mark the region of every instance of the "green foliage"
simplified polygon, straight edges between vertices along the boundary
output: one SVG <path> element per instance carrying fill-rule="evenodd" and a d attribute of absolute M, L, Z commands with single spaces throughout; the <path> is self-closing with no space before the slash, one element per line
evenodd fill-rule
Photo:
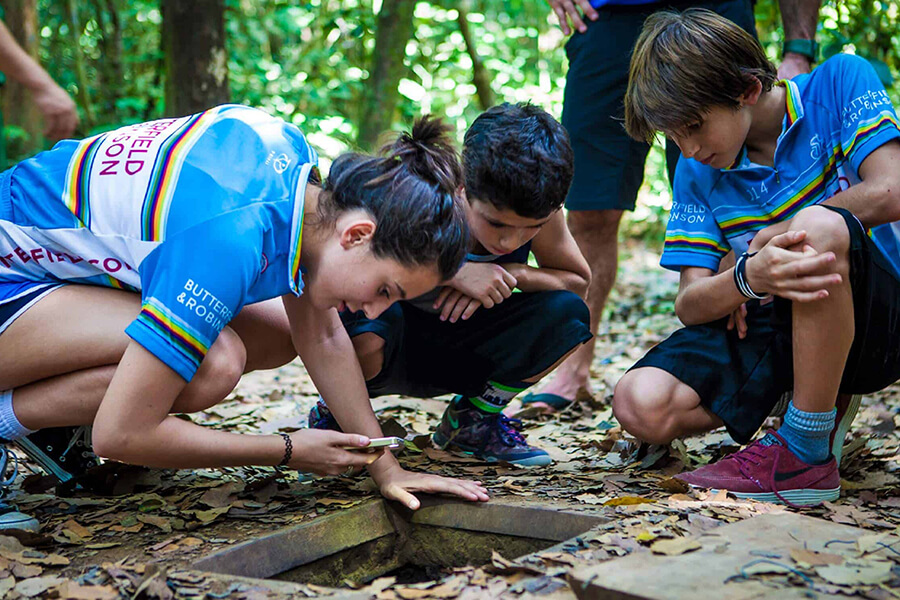
<path fill-rule="evenodd" d="M 301 126 L 326 159 L 353 145 L 375 42 L 376 15 L 385 0 L 228 0 L 226 20 L 230 82 L 234 102 L 261 107 Z M 461 134 L 479 111 L 472 79 L 472 62 L 457 24 L 459 6 L 465 8 L 477 51 L 491 75 L 491 87 L 498 101 L 533 101 L 560 117 L 566 70 L 564 39 L 545 0 L 435 0 L 416 4 L 414 35 L 405 48 L 405 73 L 399 87 L 401 96 L 395 129 L 409 124 L 413 118 L 427 111 L 445 115 Z M 88 92 L 97 122 L 92 130 L 79 131 L 80 136 L 164 115 L 163 92 L 165 76 L 160 45 L 161 14 L 158 1 L 94 0 L 76 3 L 80 27 L 78 48 L 72 48 L 71 25 L 64 0 L 37 0 L 42 64 L 76 98 L 75 51 L 83 52 L 90 88 Z M 900 27 L 897 2 L 885 0 L 828 0 L 822 10 L 818 37 L 825 57 L 842 50 L 868 57 L 886 80 L 900 72 Z M 661 148 L 651 151 L 638 209 L 628 220 L 628 232 L 659 240 L 667 217 L 669 190 Z M 756 11 L 759 36 L 773 60 L 778 60 L 782 37 L 777 0 L 757 0 Z M 900 100 L 896 84 L 889 89 L 896 103 Z M 11 143 L 12 158 L 22 158 Z"/>

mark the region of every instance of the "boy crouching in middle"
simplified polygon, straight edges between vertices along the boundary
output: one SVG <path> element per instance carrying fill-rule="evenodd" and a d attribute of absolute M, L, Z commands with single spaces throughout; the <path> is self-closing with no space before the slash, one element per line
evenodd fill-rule
<path fill-rule="evenodd" d="M 553 461 L 545 451 L 527 443 L 516 420 L 507 418 L 501 411 L 518 394 L 539 381 L 590 336 L 588 310 L 582 299 L 589 285 L 590 270 L 568 229 L 561 209 L 571 181 L 574 159 L 566 130 L 546 112 L 531 104 L 502 104 L 479 115 L 465 135 L 463 159 L 467 216 L 472 238 L 470 253 L 458 275 L 431 293 L 412 300 L 399 302 L 374 319 L 360 312 L 345 311 L 341 316 L 357 351 L 371 397 L 397 393 L 421 398 L 456 393 L 432 439 L 439 448 L 454 448 L 488 461 L 503 461 L 520 465 L 546 465 Z M 326 406 L 320 401 L 310 414 L 310 426 L 325 428 L 337 427 Z M 538 266 L 528 265 L 529 252 L 533 254 Z"/>

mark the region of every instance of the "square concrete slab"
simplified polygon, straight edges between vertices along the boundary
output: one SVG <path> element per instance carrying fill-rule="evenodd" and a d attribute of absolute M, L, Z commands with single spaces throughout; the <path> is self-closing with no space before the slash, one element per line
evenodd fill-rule
<path fill-rule="evenodd" d="M 675 556 L 640 553 L 572 571 L 569 580 L 577 597 L 582 600 L 679 600 L 703 598 L 726 598 L 733 600 L 808 597 L 806 588 L 775 588 L 753 579 L 736 580 L 731 578 L 741 573 L 741 569 L 755 561 L 768 559 L 787 566 L 797 567 L 791 557 L 791 550 L 803 549 L 828 552 L 847 549 L 847 544 L 833 544 L 826 549 L 826 543 L 836 540 L 853 543 L 859 538 L 872 532 L 791 513 L 763 515 L 714 529 L 692 539 L 700 544 L 699 549 Z"/>

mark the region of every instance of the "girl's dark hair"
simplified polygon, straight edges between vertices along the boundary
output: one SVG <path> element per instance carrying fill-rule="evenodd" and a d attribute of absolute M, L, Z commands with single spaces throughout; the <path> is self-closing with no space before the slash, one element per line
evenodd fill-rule
<path fill-rule="evenodd" d="M 458 156 L 450 137 L 450 127 L 437 118 L 426 115 L 415 123 L 411 132 L 400 134 L 395 140 L 384 145 L 376 156 L 353 152 L 340 155 L 333 163 L 323 186 L 323 198 L 320 204 L 320 216 L 327 222 L 334 222 L 340 212 L 362 208 L 373 217 L 377 225 L 372 241 L 372 251 L 378 257 L 394 259 L 406 266 L 437 264 L 442 281 L 451 278 L 458 270 L 464 261 L 468 245 L 468 231 L 464 211 L 456 193 L 462 184 L 462 174 Z"/>

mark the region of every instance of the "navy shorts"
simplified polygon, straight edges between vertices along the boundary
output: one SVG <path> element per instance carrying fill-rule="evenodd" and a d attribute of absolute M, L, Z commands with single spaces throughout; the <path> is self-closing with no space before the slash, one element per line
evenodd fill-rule
<path fill-rule="evenodd" d="M 0 298 L 3 298 L 4 288 L 11 292 L 15 289 L 18 293 L 9 301 L 0 304 L 0 334 L 2 334 L 15 320 L 47 294 L 60 286 L 57 285 L 37 284 L 8 284 L 0 281 Z"/>
<path fill-rule="evenodd" d="M 482 392 L 488 380 L 507 385 L 533 377 L 548 369 L 575 347 L 591 338 L 588 309 L 580 297 L 568 291 L 550 291 L 533 293 L 517 293 L 490 309 L 479 308 L 467 321 L 441 321 L 438 314 L 429 313 L 406 302 L 397 302 L 376 319 L 367 319 L 362 312 L 341 314 L 344 324 L 351 338 L 366 332 L 374 333 L 385 340 L 383 368 L 380 373 L 366 383 L 371 396 L 400 394 L 417 397 L 430 397 L 451 393 L 474 397 Z"/>
<path fill-rule="evenodd" d="M 681 10 L 695 6 L 707 8 L 731 20 L 756 37 L 753 9 L 750 0 L 730 0 L 707 2 L 675 2 L 638 5 L 605 5 L 597 10 L 599 17 L 597 21 L 584 20 L 588 29 L 583 33 L 574 33 L 565 46 L 569 64 L 565 89 L 562 123 L 569 132 L 574 153 L 574 177 L 566 202 L 567 210 L 600 210 L 609 209 L 632 210 L 643 178 L 645 158 L 649 150 L 648 144 L 631 139 L 626 133 L 622 123 L 631 52 L 646 18 L 655 11 L 670 8 Z M 667 159 L 671 178 L 679 152 L 674 143 L 668 143 Z"/>
<path fill-rule="evenodd" d="M 654 367 L 665 370 L 697 392 L 703 405 L 722 420 L 732 437 L 740 443 L 748 443 L 767 417 L 782 394 L 793 387 L 791 324 L 791 302 L 778 297 L 764 306 L 755 301 L 748 302 L 748 336 L 741 341 L 735 331 L 726 330 L 727 319 L 681 329 L 649 351 L 632 369 Z M 846 210 L 828 207 L 843 216 L 850 232 L 850 277 L 854 306 L 855 334 L 843 375 L 839 391 L 854 394 L 867 394 L 883 389 L 900 379 L 900 278 L 887 258 L 867 235 L 858 220 Z"/>

